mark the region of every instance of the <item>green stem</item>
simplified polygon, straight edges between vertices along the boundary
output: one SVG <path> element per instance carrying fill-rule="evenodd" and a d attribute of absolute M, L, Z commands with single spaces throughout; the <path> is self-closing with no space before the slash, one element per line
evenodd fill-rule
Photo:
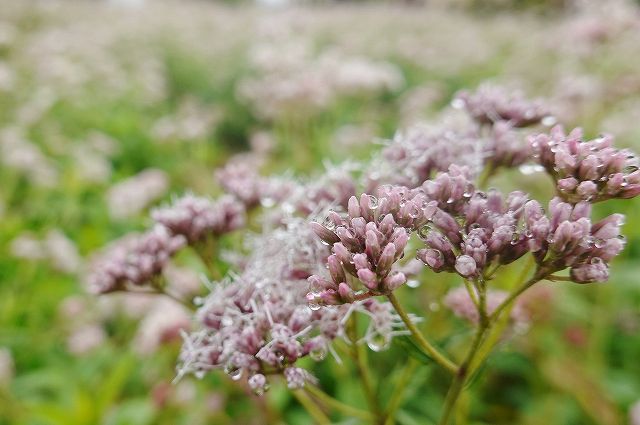
<path fill-rule="evenodd" d="M 518 288 L 509 295 L 509 297 L 500 304 L 489 317 L 489 321 L 492 322 L 496 320 L 504 309 L 510 305 L 515 299 L 532 286 L 536 283 L 542 279 L 537 274 L 528 280 Z"/>
<path fill-rule="evenodd" d="M 538 269 L 532 278 L 526 281 L 514 291 L 509 296 L 503 303 L 501 303 L 491 315 L 487 315 L 485 291 L 484 283 L 480 282 L 478 289 L 480 293 L 480 305 L 477 307 L 480 314 L 480 320 L 476 334 L 465 359 L 458 370 L 450 387 L 446 398 L 442 417 L 438 425 L 448 425 L 458 399 L 459 399 L 467 379 L 479 368 L 484 360 L 488 355 L 499 335 L 494 335 L 493 339 L 486 350 L 482 350 L 483 343 L 492 326 L 497 320 L 502 312 L 511 305 L 516 298 L 533 285 L 544 277 L 548 273 L 543 269 Z M 524 280 L 534 262 L 530 261 L 522 272 L 521 280 Z M 480 355 L 480 360 L 476 361 L 477 356 Z"/>
<path fill-rule="evenodd" d="M 495 171 L 495 167 L 491 164 L 490 164 L 486 167 L 485 167 L 480 177 L 479 177 L 477 186 L 480 190 L 481 189 L 486 186 L 489 180 L 493 175 Z"/>
<path fill-rule="evenodd" d="M 474 339 L 465 359 L 458 369 L 455 375 L 446 397 L 442 416 L 438 425 L 448 425 L 456 404 L 464 387 L 466 380 L 469 375 L 471 365 L 475 357 L 489 327 L 488 323 L 483 323 L 481 320 Z"/>
<path fill-rule="evenodd" d="M 380 418 L 381 414 L 379 405 L 371 378 L 367 367 L 366 352 L 363 351 L 358 343 L 357 332 L 357 316 L 353 313 L 350 320 L 350 327 L 348 330 L 349 335 L 348 335 L 351 342 L 351 355 L 358 371 L 366 400 L 370 410 L 376 418 Z"/>
<path fill-rule="evenodd" d="M 218 281 L 222 279 L 222 274 L 215 264 L 217 255 L 217 240 L 212 236 L 207 236 L 204 240 L 194 245 L 195 250 L 205 267 L 210 277 L 213 281 Z"/>
<path fill-rule="evenodd" d="M 364 419 L 366 421 L 372 421 L 373 417 L 371 413 L 346 404 L 332 397 L 319 388 L 308 383 L 303 388 L 312 396 L 328 407 L 332 408 L 348 417 Z"/>
<path fill-rule="evenodd" d="M 312 418 L 316 424 L 321 425 L 330 425 L 331 423 L 330 419 L 326 415 L 312 400 L 303 390 L 299 389 L 294 391 L 293 390 L 293 394 L 300 404 L 307 412 Z"/>
<path fill-rule="evenodd" d="M 395 414 L 401 405 L 402 398 L 407 387 L 413 376 L 418 363 L 414 359 L 410 359 L 402 374 L 396 383 L 394 389 L 392 396 L 385 413 L 385 420 L 384 425 L 392 425 L 395 421 Z"/>
<path fill-rule="evenodd" d="M 451 373 L 456 373 L 457 367 L 453 362 L 446 357 L 426 339 L 416 326 L 412 321 L 393 293 L 388 293 L 387 297 L 393 306 L 395 310 L 409 330 L 417 344 L 436 362 Z"/>

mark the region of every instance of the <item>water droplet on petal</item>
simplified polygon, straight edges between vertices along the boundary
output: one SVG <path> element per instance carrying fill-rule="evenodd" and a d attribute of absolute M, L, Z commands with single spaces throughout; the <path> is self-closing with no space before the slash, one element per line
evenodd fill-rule
<path fill-rule="evenodd" d="M 369 348 L 373 351 L 377 352 L 385 350 L 389 347 L 391 338 L 387 335 L 378 333 L 372 333 L 367 339 L 367 344 Z"/>
<path fill-rule="evenodd" d="M 416 288 L 420 286 L 421 284 L 421 282 L 419 280 L 411 279 L 406 282 L 406 285 L 411 288 Z"/>

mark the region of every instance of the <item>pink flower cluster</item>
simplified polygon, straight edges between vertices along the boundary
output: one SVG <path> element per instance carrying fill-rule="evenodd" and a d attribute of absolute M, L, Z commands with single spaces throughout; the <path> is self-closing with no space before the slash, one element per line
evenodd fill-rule
<path fill-rule="evenodd" d="M 482 84 L 475 92 L 461 91 L 456 98 L 453 105 L 463 107 L 477 121 L 482 124 L 492 124 L 501 121 L 506 121 L 515 127 L 526 127 L 540 122 L 551 114 L 542 101 L 529 101 L 520 91 L 508 91 L 501 87 L 490 84 Z"/>
<path fill-rule="evenodd" d="M 551 131 L 549 135 L 541 134 L 530 139 L 530 143 L 536 159 L 555 180 L 558 194 L 567 201 L 573 203 L 583 200 L 594 202 L 615 198 L 629 199 L 640 194 L 640 181 L 639 158 L 632 152 L 625 149 L 619 150 L 613 146 L 613 137 L 605 135 L 590 141 L 584 141 L 581 129 L 575 129 L 567 135 L 560 126 L 556 126 Z"/>
<path fill-rule="evenodd" d="M 209 236 L 219 236 L 244 227 L 246 219 L 244 206 L 229 194 L 214 201 L 208 198 L 198 197 L 190 194 L 177 199 L 172 205 L 154 210 L 151 214 L 154 221 L 166 227 L 174 235 L 183 235 L 189 243 L 195 243 Z"/>
<path fill-rule="evenodd" d="M 149 231 L 141 235 L 130 235 L 114 243 L 94 261 L 88 279 L 88 283 L 91 290 L 96 293 L 106 293 L 128 289 L 132 286 L 139 287 L 149 283 L 158 276 L 174 254 L 187 243 L 182 235 L 174 236 L 164 226 L 155 226 Z"/>

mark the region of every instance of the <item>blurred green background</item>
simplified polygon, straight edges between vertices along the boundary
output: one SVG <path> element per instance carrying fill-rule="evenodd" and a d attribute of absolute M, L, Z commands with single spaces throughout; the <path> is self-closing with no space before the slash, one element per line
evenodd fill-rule
<path fill-rule="evenodd" d="M 247 396 L 222 374 L 171 385 L 179 343 L 148 300 L 97 300 L 84 294 L 83 278 L 91 253 L 117 237 L 148 225 L 147 208 L 190 190 L 201 195 L 220 193 L 212 172 L 232 156 L 250 150 L 267 152 L 263 172 L 310 175 L 322 169 L 323 161 L 365 160 L 399 129 L 424 120 L 436 121 L 458 89 L 471 89 L 486 80 L 523 89 L 531 97 L 545 97 L 562 124 L 583 126 L 589 137 L 605 131 L 616 135 L 619 145 L 640 149 L 640 16 L 634 2 L 434 1 L 425 5 L 367 2 L 269 5 L 145 1 L 0 1 L 0 424 L 266 424 L 264 411 L 288 424 L 310 423 L 308 417 L 280 383 L 262 399 Z M 463 404 L 481 424 L 626 424 L 630 406 L 640 399 L 640 267 L 640 220 L 637 201 L 599 204 L 596 215 L 626 212 L 627 249 L 613 264 L 610 283 L 603 285 L 556 284 L 538 295 L 534 325 L 503 343 Z M 436 418 L 448 383 L 445 375 L 427 368 L 415 374 L 396 422 L 407 425 L 428 423 Z M 447 343 L 454 349 L 469 330 L 436 304 L 449 286 L 427 273 L 421 291 L 400 293 L 436 335 L 454 334 Z M 313 367 L 324 388 L 337 398 L 358 405 L 364 404 L 351 370 L 330 359 Z M 406 354 L 395 344 L 389 351 L 369 354 L 382 399 L 386 399 Z M 552 195 L 543 178 L 514 170 L 491 183 L 505 189 L 524 189 L 543 197 Z M 195 279 L 185 270 L 175 271 L 186 279 Z"/>

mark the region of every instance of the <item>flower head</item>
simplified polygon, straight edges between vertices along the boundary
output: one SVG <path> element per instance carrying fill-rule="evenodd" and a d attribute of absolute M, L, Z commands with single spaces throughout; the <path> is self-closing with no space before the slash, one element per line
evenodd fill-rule
<path fill-rule="evenodd" d="M 174 236 L 165 227 L 158 225 L 142 235 L 131 235 L 114 243 L 94 261 L 88 279 L 90 289 L 97 293 L 107 293 L 126 289 L 130 286 L 142 286 L 150 283 L 154 278 L 158 277 L 173 255 L 186 244 L 186 240 L 182 235 Z"/>
<path fill-rule="evenodd" d="M 581 129 L 575 129 L 567 135 L 560 126 L 555 126 L 548 135 L 542 134 L 530 138 L 530 143 L 536 159 L 556 181 L 557 192 L 564 200 L 575 204 L 581 200 L 596 202 L 613 198 L 620 198 L 625 199 L 632 198 L 640 194 L 640 181 L 639 158 L 632 152 L 625 149 L 619 150 L 613 146 L 613 137 L 605 135 L 590 141 L 584 141 Z"/>
<path fill-rule="evenodd" d="M 470 115 L 481 124 L 490 124 L 502 121 L 508 121 L 513 127 L 525 127 L 539 123 L 550 114 L 546 106 L 540 100 L 530 101 L 519 91 L 508 91 L 501 87 L 489 84 L 483 84 L 477 88 L 474 93 L 463 91 L 457 94 L 454 104 L 465 108 Z"/>
<path fill-rule="evenodd" d="M 195 243 L 209 236 L 218 236 L 240 228 L 245 225 L 245 209 L 243 204 L 231 196 L 224 196 L 215 201 L 205 198 L 192 195 L 186 195 L 174 201 L 173 205 L 157 209 L 152 212 L 152 218 L 158 223 L 170 230 L 172 234 L 184 236 L 189 243 Z"/>

